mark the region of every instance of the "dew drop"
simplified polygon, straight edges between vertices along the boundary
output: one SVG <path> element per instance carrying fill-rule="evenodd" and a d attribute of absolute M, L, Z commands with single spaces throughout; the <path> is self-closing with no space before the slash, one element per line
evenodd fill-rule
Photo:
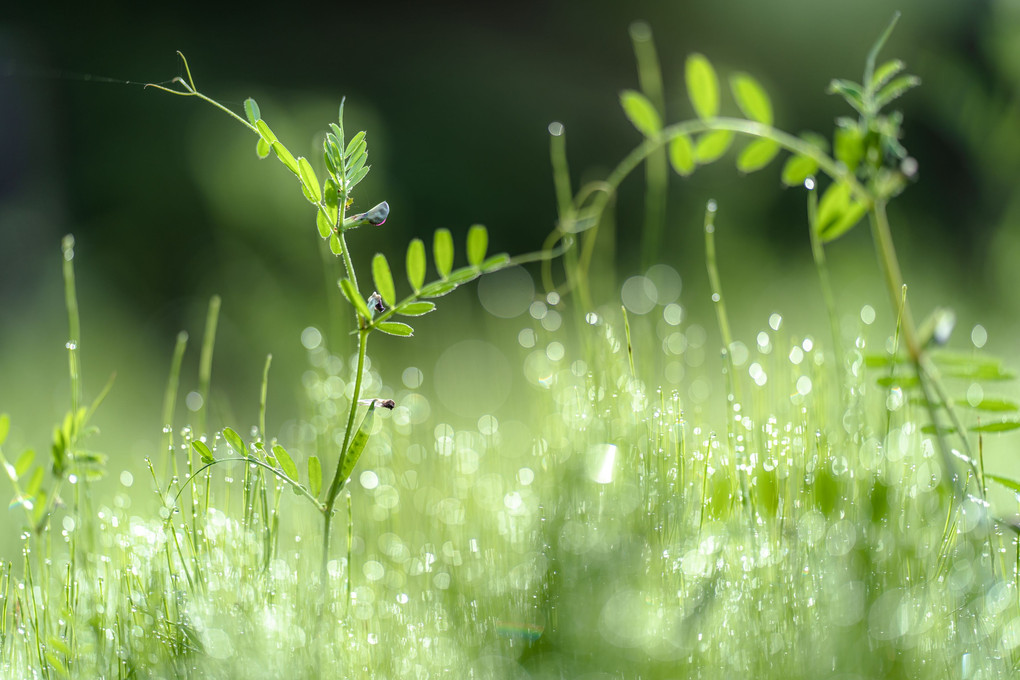
<path fill-rule="evenodd" d="M 311 350 L 319 347 L 322 342 L 322 336 L 320 331 L 317 328 L 309 326 L 303 330 L 300 337 L 302 345 L 308 350 Z"/>
<path fill-rule="evenodd" d="M 195 391 L 192 391 L 187 394 L 185 401 L 186 406 L 190 411 L 195 412 L 199 411 L 202 407 L 204 402 L 202 395 Z"/>
<path fill-rule="evenodd" d="M 980 324 L 978 324 L 973 327 L 971 334 L 971 340 L 975 347 L 979 349 L 984 347 L 988 339 L 988 334 L 986 329 Z"/>

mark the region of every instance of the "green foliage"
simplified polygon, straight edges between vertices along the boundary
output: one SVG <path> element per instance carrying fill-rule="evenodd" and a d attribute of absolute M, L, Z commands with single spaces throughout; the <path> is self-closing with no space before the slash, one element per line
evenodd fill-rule
<path fill-rule="evenodd" d="M 426 244 L 415 238 L 405 252 L 410 293 L 401 299 L 386 255 L 371 260 L 373 295 L 361 295 L 344 237 L 354 227 L 382 225 L 390 213 L 387 203 L 348 217 L 352 190 L 368 172 L 366 135 L 344 139 L 342 107 L 323 149 L 327 178 L 320 187 L 309 162 L 286 151 L 249 98 L 237 119 L 258 131 L 257 150 L 274 151 L 316 206 L 316 230 L 347 268 L 339 286 L 357 321 L 358 369 L 315 417 L 348 415 L 346 429 L 327 429 L 323 454 L 337 456 L 334 478 L 324 491 L 320 456 L 291 453 L 264 433 L 265 377 L 259 427 L 246 439 L 229 427 L 207 440 L 180 434 L 189 468 L 166 485 L 149 464 L 164 514 L 153 521 L 114 499 L 99 510 L 74 506 L 64 527 L 72 558 L 63 564 L 28 548 L 56 540 L 26 542 L 24 576 L 12 578 L 12 564 L 0 562 L 0 669 L 16 677 L 273 677 L 444 676 L 592 675 L 671 677 L 683 671 L 703 677 L 927 677 L 934 668 L 976 677 L 1009 677 L 1016 670 L 1016 527 L 989 517 L 982 490 L 988 480 L 1020 495 L 1020 481 L 985 473 L 968 452 L 939 446 L 969 466 L 964 475 L 935 463 L 925 431 L 942 438 L 1018 430 L 1017 402 L 972 391 L 972 385 L 1014 377 L 995 356 L 943 351 L 948 314 L 938 311 L 916 333 L 902 292 L 892 352 L 862 357 L 881 387 L 909 391 L 900 409 L 859 370 L 860 352 L 841 357 L 792 341 L 776 325 L 748 359 L 769 371 L 768 385 L 750 383 L 735 361 L 714 254 L 715 204 L 706 212 L 706 250 L 728 370 L 726 432 L 715 434 L 699 414 L 702 402 L 645 386 L 634 340 L 660 333 L 624 319 L 626 350 L 600 311 L 573 329 L 579 340 L 558 360 L 543 350 L 531 408 L 536 424 L 456 430 L 441 420 L 393 428 L 375 418 L 392 400 L 363 399 L 366 339 L 372 331 L 408 337 L 413 329 L 390 318 L 430 313 L 434 298 L 512 262 L 508 255 L 487 256 L 488 232 L 477 224 L 466 234 L 465 265 L 458 268 L 452 233 L 441 228 L 432 239 L 436 280 L 427 283 Z M 641 152 L 661 151 L 682 177 L 722 156 L 737 139 L 736 169 L 755 172 L 786 151 L 781 182 L 800 187 L 820 171 L 832 180 L 821 194 L 808 193 L 812 243 L 835 239 L 868 214 L 881 237 L 884 201 L 897 193 L 873 168 L 867 139 L 855 122 L 837 130 L 831 158 L 825 144 L 773 130 L 769 99 L 750 76 L 730 77 L 731 92 L 745 119 L 719 118 L 718 78 L 706 58 L 688 60 L 688 81 L 698 120 L 662 128 L 645 93 L 622 98 L 625 113 L 644 136 Z M 40 535 L 60 502 L 56 489 L 102 459 L 82 447 L 95 408 L 73 398 L 44 465 L 30 449 L 1 462 L 33 530 Z M 279 548 L 280 490 L 288 488 L 317 507 L 324 522 L 323 568 L 315 574 L 300 540 Z M 587 228 L 592 239 L 617 183 L 640 162 L 631 157 L 623 172 L 561 204 L 562 241 Z M 380 448 L 372 460 L 378 492 L 347 494 L 348 554 L 326 568 L 334 505 L 372 441 Z M 904 89 L 895 60 L 865 74 L 877 106 Z M 570 286 L 585 286 L 587 249 L 566 258 Z M 565 338 L 539 322 L 531 330 L 545 348 Z M 869 88 L 844 83 L 841 90 L 867 109 Z M 244 474 L 214 480 L 209 469 L 230 464 Z M 958 406 L 976 411 L 973 424 L 950 421 Z M 97 551 L 79 537 L 102 525 Z M 8 439 L 10 418 L 0 414 L 0 448 Z M 809 356 L 802 362 L 781 360 L 792 349 Z M 695 335 L 679 327 L 673 333 L 687 344 Z"/>
<path fill-rule="evenodd" d="M 695 151 L 690 139 L 687 135 L 679 134 L 672 139 L 669 146 L 669 159 L 672 166 L 675 171 L 682 176 L 688 176 L 693 172 L 696 166 Z"/>
<path fill-rule="evenodd" d="M 767 125 L 772 125 L 773 119 L 772 105 L 764 89 L 756 79 L 745 73 L 737 73 L 730 77 L 731 89 L 735 100 L 740 109 L 748 119 Z"/>
<path fill-rule="evenodd" d="M 370 263 L 375 292 L 366 299 L 359 289 L 358 276 L 346 242 L 346 234 L 361 226 L 382 226 L 390 216 L 390 205 L 384 201 L 360 213 L 348 214 L 355 202 L 354 191 L 370 172 L 367 132 L 358 130 L 348 140 L 344 124 L 344 99 L 340 103 L 336 122 L 331 122 L 324 137 L 322 161 L 327 175 L 321 183 L 309 159 L 294 156 L 263 119 L 261 109 L 252 97 L 244 100 L 244 119 L 197 90 L 186 61 L 181 54 L 187 77 L 174 80 L 181 89 L 151 86 L 170 93 L 197 97 L 228 113 L 258 135 L 256 153 L 262 159 L 272 150 L 284 166 L 298 179 L 304 197 L 315 206 L 315 224 L 317 235 L 328 243 L 329 252 L 342 258 L 345 274 L 337 283 L 342 295 L 352 307 L 357 325 L 359 362 L 342 445 L 333 478 L 321 503 L 318 499 L 323 486 L 321 460 L 317 455 L 307 458 L 307 485 L 299 481 L 297 464 L 280 444 L 271 445 L 271 455 L 265 455 L 266 441 L 253 441 L 251 452 L 233 429 L 224 428 L 221 435 L 236 456 L 216 458 L 207 444 L 198 440 L 191 442 L 204 466 L 189 476 L 178 495 L 193 484 L 199 473 L 212 466 L 231 461 L 243 461 L 272 474 L 317 506 L 323 518 L 322 574 L 324 578 L 329 555 L 331 522 L 337 498 L 367 444 L 376 404 L 374 399 L 362 424 L 355 432 L 355 417 L 361 394 L 367 339 L 372 330 L 399 337 L 411 337 L 415 330 L 408 324 L 391 320 L 392 315 L 419 316 L 433 311 L 437 305 L 424 299 L 440 297 L 486 273 L 496 271 L 513 263 L 505 254 L 487 257 L 488 233 L 482 225 L 474 225 L 468 230 L 466 252 L 468 265 L 454 271 L 455 251 L 451 232 L 443 227 L 434 233 L 432 253 L 438 279 L 426 284 L 426 259 L 422 239 L 412 239 L 405 258 L 411 294 L 400 299 L 387 256 L 378 252 Z M 258 498 L 267 509 L 269 500 L 264 484 L 246 471 L 243 482 L 243 496 L 251 502 Z M 70 420 L 54 447 L 55 469 L 64 469 L 70 431 L 77 421 Z M 634 110 L 640 124 L 648 124 L 647 113 L 628 96 L 628 110 Z M 266 545 L 271 545 L 276 531 L 270 526 L 265 529 Z"/>
<path fill-rule="evenodd" d="M 621 104 L 627 117 L 639 132 L 648 137 L 652 137 L 660 132 L 662 125 L 661 118 L 650 101 L 641 93 L 631 90 L 627 90 L 620 94 Z"/>
<path fill-rule="evenodd" d="M 714 117 L 718 114 L 720 101 L 718 79 L 715 70 L 707 58 L 700 54 L 693 54 L 687 58 L 685 69 L 687 89 L 693 108 L 699 117 L 706 120 Z"/>

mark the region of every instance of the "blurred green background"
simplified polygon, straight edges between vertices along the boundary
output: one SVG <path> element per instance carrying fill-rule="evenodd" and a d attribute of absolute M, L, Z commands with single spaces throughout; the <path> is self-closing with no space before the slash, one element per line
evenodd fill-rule
<path fill-rule="evenodd" d="M 184 4 L 71 6 L 58 13 L 42 5 L 3 10 L 0 20 L 0 408 L 13 416 L 12 449 L 48 446 L 51 426 L 67 409 L 66 333 L 59 246 L 63 234 L 75 234 L 86 390 L 93 397 L 114 370 L 118 382 L 96 421 L 104 431 L 95 447 L 115 455 L 111 468 L 135 467 L 158 446 L 160 403 L 175 336 L 182 328 L 192 334 L 180 399 L 196 386 L 197 350 L 208 298 L 217 292 L 224 299 L 213 377 L 213 427 L 254 423 L 264 356 L 274 353 L 269 405 L 269 431 L 299 414 L 300 377 L 307 364 L 299 333 L 310 325 L 328 330 L 336 292 L 323 270 L 312 210 L 277 162 L 255 160 L 255 138 L 230 118 L 200 102 L 140 88 L 183 74 L 175 50 L 186 53 L 199 88 L 238 111 L 245 96 L 258 98 L 263 115 L 294 152 L 316 158 L 316 138 L 347 96 L 347 129 L 368 129 L 372 173 L 360 187 L 357 208 L 388 200 L 393 212 L 384 228 L 353 234 L 350 245 L 363 264 L 378 250 L 400 262 L 408 240 L 447 226 L 459 241 L 475 221 L 489 226 L 493 251 L 538 250 L 555 217 L 546 126 L 563 122 L 575 181 L 603 174 L 640 140 L 618 108 L 619 91 L 638 86 L 628 27 L 635 19 L 649 22 L 659 52 L 671 121 L 690 116 L 682 81 L 683 58 L 692 51 L 704 52 L 722 71 L 749 70 L 770 90 L 780 128 L 831 133 L 833 117 L 847 114 L 840 100 L 823 93 L 831 77 L 859 78 L 867 51 L 895 9 L 886 2 L 635 2 L 606 2 L 289 4 L 226 14 Z M 1020 297 L 1017 171 L 1020 166 L 1020 2 L 903 1 L 901 21 L 882 56 L 903 58 L 924 84 L 897 103 L 906 115 L 904 144 L 920 163 L 920 179 L 892 208 L 895 236 L 918 314 L 940 303 L 956 308 L 963 342 L 978 321 L 991 330 L 989 348 L 1013 359 Z M 710 329 L 700 223 L 705 199 L 717 199 L 721 268 L 738 335 L 748 343 L 776 309 L 801 333 L 826 333 L 810 262 L 802 192 L 778 189 L 777 168 L 741 178 L 726 161 L 673 186 L 662 260 L 681 273 L 689 314 Z M 473 291 L 461 292 L 420 324 L 412 341 L 374 340 L 370 353 L 389 357 L 382 377 L 397 384 L 406 366 L 422 366 L 426 379 L 456 362 L 436 360 L 457 338 L 514 344 L 521 323 L 487 316 Z M 867 301 L 889 316 L 866 229 L 858 229 L 828 249 L 842 310 L 852 313 Z M 642 185 L 638 177 L 624 186 L 617 212 L 617 280 L 639 272 Z M 504 373 L 522 382 L 512 354 Z"/>

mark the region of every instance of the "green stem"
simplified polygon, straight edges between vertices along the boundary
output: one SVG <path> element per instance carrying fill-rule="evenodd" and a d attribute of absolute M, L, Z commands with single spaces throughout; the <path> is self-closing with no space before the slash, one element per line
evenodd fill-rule
<path fill-rule="evenodd" d="M 321 571 L 323 580 L 323 587 L 325 593 L 325 582 L 329 552 L 332 518 L 336 500 L 343 485 L 346 480 L 341 478 L 342 474 L 342 463 L 353 433 L 363 381 L 364 366 L 367 350 L 367 341 L 370 329 L 359 329 L 359 349 L 354 391 L 351 400 L 349 415 L 344 437 L 333 478 L 327 493 L 325 502 L 322 508 L 324 515 L 324 524 Z"/>
<path fill-rule="evenodd" d="M 605 180 L 600 181 L 604 191 L 593 199 L 592 211 L 596 214 L 602 210 L 624 179 L 654 151 L 665 146 L 676 137 L 684 135 L 690 136 L 703 132 L 717 130 L 727 130 L 753 137 L 767 138 L 773 140 L 781 147 L 794 154 L 814 160 L 822 172 L 834 180 L 844 182 L 849 186 L 854 197 L 870 208 L 873 202 L 872 196 L 851 172 L 816 146 L 800 138 L 765 124 L 738 118 L 719 117 L 706 120 L 690 120 L 668 126 L 657 136 L 646 140 L 630 152 L 613 170 Z M 587 194 L 587 189 L 581 191 Z"/>
<path fill-rule="evenodd" d="M 816 227 L 818 200 L 816 187 L 812 186 L 809 192 L 808 201 L 809 236 L 813 258 L 829 320 L 833 344 L 833 351 L 836 358 L 836 378 L 840 396 L 840 404 L 845 393 L 844 379 L 843 354 L 838 315 L 826 261 L 824 248 Z"/>
<path fill-rule="evenodd" d="M 204 336 L 200 355 L 199 376 L 199 392 L 201 399 L 201 407 L 198 414 L 198 427 L 197 434 L 200 436 L 206 433 L 206 415 L 208 411 L 209 390 L 211 381 L 212 362 L 219 312 L 221 304 L 221 298 L 217 295 L 213 295 L 210 299 L 206 320 Z"/>
<path fill-rule="evenodd" d="M 242 461 L 259 467 L 272 473 L 285 482 L 292 486 L 296 493 L 307 498 L 317 507 L 321 509 L 322 506 L 316 498 L 304 487 L 298 481 L 293 479 L 281 471 L 253 457 L 230 457 L 226 458 L 220 458 L 205 464 L 187 477 L 178 493 L 174 497 L 172 503 L 175 507 L 185 488 L 201 473 L 208 468 L 221 463 Z"/>
<path fill-rule="evenodd" d="M 180 375 L 183 357 L 187 345 L 188 335 L 185 331 L 181 331 L 177 337 L 171 363 L 170 371 L 164 396 L 162 415 L 163 415 L 162 424 L 164 437 L 162 450 L 168 458 L 168 467 L 172 465 L 172 473 L 175 478 L 178 474 L 177 459 L 173 452 L 173 424 L 175 407 L 180 381 Z"/>
<path fill-rule="evenodd" d="M 642 263 L 646 268 L 655 263 L 660 254 L 667 207 L 668 163 L 664 147 L 650 154 L 645 166 L 646 181 L 645 202 L 645 226 L 642 238 Z M 662 118 L 666 117 L 664 90 L 660 66 L 649 26 L 641 21 L 631 25 L 630 33 L 635 53 L 641 90 L 649 100 Z"/>
<path fill-rule="evenodd" d="M 71 386 L 72 418 L 76 418 L 79 409 L 83 401 L 83 389 L 81 373 L 80 344 L 80 319 L 76 291 L 76 284 L 73 263 L 75 241 L 73 235 L 66 235 L 62 242 L 63 260 L 63 272 L 65 287 L 65 301 L 68 314 L 69 331 L 67 345 Z"/>
<path fill-rule="evenodd" d="M 892 239 L 886 211 L 885 199 L 877 199 L 873 203 L 870 213 L 873 238 L 893 309 L 901 308 L 901 293 L 904 283 Z M 923 349 L 918 342 L 915 324 L 910 310 L 908 301 L 904 299 L 902 303 L 902 327 L 903 339 L 910 357 L 920 371 L 920 361 Z"/>

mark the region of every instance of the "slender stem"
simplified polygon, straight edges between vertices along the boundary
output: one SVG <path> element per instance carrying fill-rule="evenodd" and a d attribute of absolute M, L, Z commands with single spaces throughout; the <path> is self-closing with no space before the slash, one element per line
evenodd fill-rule
<path fill-rule="evenodd" d="M 324 525 L 322 557 L 322 568 L 323 584 L 327 573 L 326 566 L 328 562 L 332 519 L 333 512 L 337 498 L 345 480 L 341 478 L 343 460 L 352 436 L 362 387 L 369 329 L 359 329 L 359 349 L 354 391 L 352 395 L 348 420 L 342 445 L 333 478 L 329 487 L 323 507 L 324 519 Z"/>
<path fill-rule="evenodd" d="M 667 127 L 656 137 L 647 139 L 628 154 L 601 183 L 605 192 L 593 199 L 593 212 L 599 213 L 625 178 L 655 150 L 666 145 L 673 139 L 682 135 L 691 135 L 712 130 L 727 130 L 754 137 L 768 138 L 774 141 L 781 147 L 795 154 L 809 158 L 816 162 L 821 171 L 834 180 L 844 182 L 849 186 L 854 197 L 868 207 L 872 205 L 873 197 L 852 173 L 817 147 L 805 140 L 765 124 L 738 118 L 719 117 L 706 120 L 699 119 L 681 122 Z"/>
<path fill-rule="evenodd" d="M 897 310 L 901 305 L 900 298 L 904 283 L 892 239 L 886 211 L 885 199 L 875 200 L 870 212 L 873 238 L 893 308 Z M 915 364 L 919 362 L 923 350 L 918 343 L 916 329 L 908 301 L 902 300 L 902 330 L 904 342 L 910 357 Z"/>
<path fill-rule="evenodd" d="M 81 340 L 80 319 L 76 291 L 76 284 L 73 263 L 75 242 L 73 235 L 66 235 L 62 242 L 63 260 L 63 271 L 65 287 L 65 300 L 68 317 L 69 330 L 67 343 L 71 389 L 71 403 L 72 419 L 75 419 L 83 401 L 83 389 L 81 373 L 80 344 Z"/>
<path fill-rule="evenodd" d="M 712 299 L 715 307 L 726 360 L 732 384 L 733 399 L 737 404 L 742 402 L 740 395 L 735 366 L 732 356 L 733 337 L 730 328 L 717 265 L 714 231 L 715 231 L 714 218 L 716 206 L 714 201 L 710 201 L 706 210 L 704 223 L 706 255 L 706 264 L 712 292 Z M 732 413 L 728 413 L 728 417 L 732 417 Z"/>
<path fill-rule="evenodd" d="M 206 435 L 206 415 L 208 411 L 209 390 L 210 386 L 213 354 L 221 300 L 220 295 L 213 295 L 210 299 L 206 320 L 205 331 L 200 355 L 199 376 L 199 393 L 201 397 L 201 406 L 198 416 L 198 435 Z"/>
<path fill-rule="evenodd" d="M 833 344 L 833 351 L 836 358 L 836 378 L 840 396 L 840 404 L 845 392 L 843 370 L 843 354 L 838 315 L 826 261 L 824 248 L 817 230 L 817 213 L 818 201 L 816 188 L 813 183 L 809 191 L 808 204 L 809 237 L 814 261 L 821 289 L 829 320 Z"/>
<path fill-rule="evenodd" d="M 307 498 L 317 507 L 322 507 L 318 500 L 298 481 L 293 479 L 283 472 L 253 457 L 229 457 L 221 458 L 205 464 L 190 475 L 183 483 L 182 487 L 174 497 L 171 503 L 175 506 L 185 488 L 202 472 L 208 468 L 221 463 L 242 461 L 257 466 L 270 472 L 293 487 L 296 493 Z"/>
<path fill-rule="evenodd" d="M 642 262 L 645 267 L 651 266 L 660 255 L 667 207 L 668 165 L 665 148 L 660 148 L 649 155 L 645 167 L 646 182 L 645 201 L 645 224 L 642 239 Z M 661 71 L 650 27 L 645 22 L 635 22 L 629 29 L 635 53 L 641 90 L 649 100 L 662 118 L 667 118 Z"/>
<path fill-rule="evenodd" d="M 188 333 L 182 330 L 177 337 L 171 363 L 170 371 L 164 396 L 162 426 L 164 435 L 162 451 L 168 459 L 168 467 L 172 464 L 172 474 L 176 477 L 178 473 L 176 456 L 173 455 L 173 424 L 175 407 L 180 381 L 180 375 L 183 357 L 187 345 Z"/>

